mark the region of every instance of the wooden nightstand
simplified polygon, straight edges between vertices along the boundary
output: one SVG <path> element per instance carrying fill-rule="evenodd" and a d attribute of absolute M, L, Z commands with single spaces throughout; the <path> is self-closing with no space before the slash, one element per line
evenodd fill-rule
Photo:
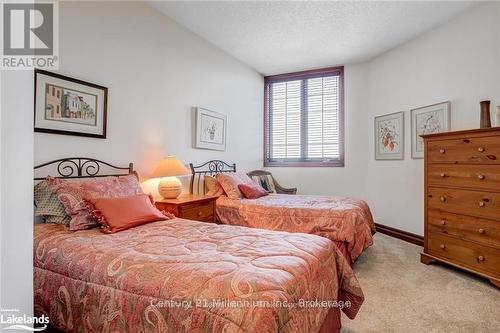
<path fill-rule="evenodd" d="M 208 222 L 215 222 L 215 202 L 218 197 L 208 196 L 187 194 L 189 195 L 182 195 L 175 199 L 164 199 L 155 202 L 155 206 L 160 210 L 164 210 L 173 214 L 177 217 L 187 219 Z"/>

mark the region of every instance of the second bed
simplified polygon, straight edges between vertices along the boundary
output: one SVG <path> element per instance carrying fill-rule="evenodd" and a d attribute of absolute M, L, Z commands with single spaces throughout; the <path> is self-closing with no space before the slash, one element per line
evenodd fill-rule
<path fill-rule="evenodd" d="M 271 194 L 256 199 L 230 198 L 226 195 L 221 195 L 216 202 L 217 219 L 221 224 L 235 225 L 262 229 L 314 234 L 332 240 L 344 255 L 351 265 L 365 249 L 373 244 L 373 235 L 375 231 L 375 226 L 371 212 L 366 202 L 355 198 L 306 195 Z M 191 191 L 196 192 L 205 191 L 204 176 L 213 176 L 220 173 L 231 173 L 236 172 L 236 164 L 230 165 L 222 161 L 214 160 L 205 163 L 199 166 L 190 165 L 192 170 Z"/>

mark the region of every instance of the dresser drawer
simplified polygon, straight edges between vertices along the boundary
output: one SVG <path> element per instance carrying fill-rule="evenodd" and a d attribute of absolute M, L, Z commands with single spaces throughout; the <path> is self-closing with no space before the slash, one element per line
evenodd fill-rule
<path fill-rule="evenodd" d="M 471 269 L 497 277 L 500 277 L 500 250 L 498 249 L 480 245 L 463 240 L 456 239 L 452 237 L 432 233 L 428 233 L 428 250 L 429 254 L 461 264 Z"/>
<path fill-rule="evenodd" d="M 430 186 L 445 186 L 466 187 L 476 189 L 496 191 L 500 191 L 500 167 L 496 165 L 471 165 L 449 164 L 429 164 L 427 168 L 427 181 Z"/>
<path fill-rule="evenodd" d="M 498 221 L 484 219 L 454 214 L 446 212 L 434 210 L 429 210 L 427 215 L 428 229 L 431 232 L 448 235 L 452 235 L 462 239 L 475 241 L 485 245 L 492 246 L 500 248 L 500 222 Z"/>
<path fill-rule="evenodd" d="M 500 220 L 500 193 L 491 193 L 479 191 L 474 191 L 433 187 L 429 187 L 427 191 L 427 200 L 428 208 L 461 214 L 498 220 Z"/>
<path fill-rule="evenodd" d="M 210 221 L 214 219 L 214 211 L 213 202 L 209 202 L 204 204 L 194 205 L 182 206 L 180 209 L 180 217 L 186 219 L 202 221 Z"/>
<path fill-rule="evenodd" d="M 469 138 L 454 139 L 440 140 L 432 140 L 427 143 L 428 154 L 429 162 L 433 163 L 446 162 L 455 162 L 487 164 L 500 164 L 500 141 L 494 137 L 473 137 Z"/>

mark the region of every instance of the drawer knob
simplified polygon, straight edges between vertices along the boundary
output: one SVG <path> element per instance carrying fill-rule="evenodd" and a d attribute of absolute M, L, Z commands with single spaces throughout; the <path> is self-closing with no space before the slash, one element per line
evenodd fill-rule
<path fill-rule="evenodd" d="M 202 214 L 202 211 L 200 211 L 196 214 L 199 216 L 202 216 L 203 212 Z"/>
<path fill-rule="evenodd" d="M 483 207 L 487 204 L 483 201 L 480 201 L 479 204 L 480 207 Z"/>
<path fill-rule="evenodd" d="M 480 152 L 484 152 L 485 150 L 485 148 L 483 147 L 479 147 L 478 150 Z"/>
<path fill-rule="evenodd" d="M 441 195 L 440 200 L 441 202 L 445 202 L 446 201 L 446 197 L 442 196 Z"/>
<path fill-rule="evenodd" d="M 442 219 L 441 221 L 441 225 L 444 225 L 442 226 L 446 225 L 446 220 Z"/>
<path fill-rule="evenodd" d="M 445 249 L 445 245 L 443 244 L 441 244 L 440 247 L 441 249 Z"/>
<path fill-rule="evenodd" d="M 478 260 L 482 262 L 483 261 L 485 260 L 485 257 L 480 255 L 479 257 L 478 255 Z"/>
<path fill-rule="evenodd" d="M 481 174 L 479 174 L 478 177 L 479 180 L 484 180 L 485 178 L 485 176 Z"/>
<path fill-rule="evenodd" d="M 440 177 L 444 178 L 445 176 L 446 178 L 446 174 L 444 172 L 440 174 Z"/>
<path fill-rule="evenodd" d="M 445 149 L 441 149 L 438 151 L 442 154 L 446 153 L 445 152 Z"/>
<path fill-rule="evenodd" d="M 485 229 L 481 228 L 477 231 L 481 234 L 485 234 Z"/>

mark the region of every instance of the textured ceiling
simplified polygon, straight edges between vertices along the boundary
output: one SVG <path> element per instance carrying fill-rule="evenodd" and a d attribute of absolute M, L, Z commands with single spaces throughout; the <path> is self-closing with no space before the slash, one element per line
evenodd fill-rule
<path fill-rule="evenodd" d="M 445 22 L 471 6 L 473 2 L 301 2 L 250 1 L 245 2 L 148 2 L 155 8 L 189 29 L 265 75 L 360 62 L 368 60 Z"/>

